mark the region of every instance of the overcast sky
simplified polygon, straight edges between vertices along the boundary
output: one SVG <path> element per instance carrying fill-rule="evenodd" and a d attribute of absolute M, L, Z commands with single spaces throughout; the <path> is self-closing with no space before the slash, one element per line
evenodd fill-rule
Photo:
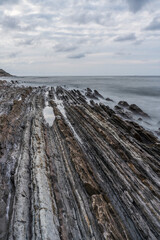
<path fill-rule="evenodd" d="M 160 0 L 0 0 L 0 67 L 13 74 L 20 75 L 160 75 Z"/>

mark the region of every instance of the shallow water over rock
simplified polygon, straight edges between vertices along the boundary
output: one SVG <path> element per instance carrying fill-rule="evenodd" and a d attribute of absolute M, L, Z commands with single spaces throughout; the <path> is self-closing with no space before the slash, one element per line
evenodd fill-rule
<path fill-rule="evenodd" d="M 52 126 L 55 119 L 55 114 L 54 116 L 53 108 L 49 106 L 46 106 L 43 111 L 43 114 L 46 121 L 49 125 L 50 126 Z"/>

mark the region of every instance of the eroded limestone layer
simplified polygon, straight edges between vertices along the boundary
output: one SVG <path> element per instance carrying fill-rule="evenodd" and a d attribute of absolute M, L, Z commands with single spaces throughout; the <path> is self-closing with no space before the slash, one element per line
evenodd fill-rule
<path fill-rule="evenodd" d="M 160 205 L 159 196 L 160 143 L 155 136 L 130 119 L 124 121 L 120 114 L 102 103 L 96 104 L 93 99 L 99 99 L 104 98 L 96 91 L 92 92 L 89 88 L 84 95 L 78 90 L 67 90 L 61 87 L 49 89 L 45 87 L 37 88 L 23 87 L 0 81 L 0 88 L 0 239 L 19 240 L 39 239 L 46 240 L 96 240 L 111 239 L 115 240 L 130 239 L 136 240 L 145 239 L 155 240 L 160 238 Z M 44 111 L 45 107 L 53 109 L 52 116 L 48 115 L 49 122 L 53 116 L 53 124 L 47 124 L 47 111 Z M 149 117 L 141 112 L 141 117 Z M 89 104 L 87 96 L 92 99 Z"/>

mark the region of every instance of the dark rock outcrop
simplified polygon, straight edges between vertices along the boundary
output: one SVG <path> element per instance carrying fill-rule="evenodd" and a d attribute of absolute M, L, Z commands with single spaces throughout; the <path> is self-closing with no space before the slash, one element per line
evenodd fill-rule
<path fill-rule="evenodd" d="M 89 87 L 88 89 L 87 87 L 85 95 L 89 98 L 91 99 L 95 99 L 98 100 L 100 98 L 105 98 L 96 90 L 92 91 Z"/>
<path fill-rule="evenodd" d="M 130 106 L 129 104 L 129 110 L 133 112 L 134 113 L 147 118 L 150 118 L 148 114 L 146 113 L 140 108 L 135 104 L 131 104 Z"/>
<path fill-rule="evenodd" d="M 107 98 L 104 100 L 114 102 L 112 99 L 108 98 Z"/>
<path fill-rule="evenodd" d="M 142 121 L 146 119 L 147 117 L 148 119 L 151 117 L 140 108 L 135 104 L 133 104 L 129 105 L 126 101 L 120 101 L 117 106 L 116 104 L 114 108 L 115 110 L 115 112 L 121 116 L 126 119 L 132 119 L 136 116 L 139 116 L 138 121 Z"/>
<path fill-rule="evenodd" d="M 0 69 L 0 77 L 6 77 L 13 76 L 11 75 L 3 70 L 4 69 Z"/>
<path fill-rule="evenodd" d="M 97 90 L 94 90 L 94 95 L 100 98 L 104 98 L 103 97 Z"/>
<path fill-rule="evenodd" d="M 121 101 L 117 104 L 124 107 L 129 107 L 129 104 L 125 101 Z"/>

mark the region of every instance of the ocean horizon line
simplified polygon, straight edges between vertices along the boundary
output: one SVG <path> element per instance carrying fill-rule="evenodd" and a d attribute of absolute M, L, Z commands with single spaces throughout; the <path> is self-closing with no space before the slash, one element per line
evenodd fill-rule
<path fill-rule="evenodd" d="M 21 75 L 23 76 L 19 75 L 13 75 L 10 77 L 38 77 L 42 78 L 51 77 L 160 77 L 160 75 Z"/>

